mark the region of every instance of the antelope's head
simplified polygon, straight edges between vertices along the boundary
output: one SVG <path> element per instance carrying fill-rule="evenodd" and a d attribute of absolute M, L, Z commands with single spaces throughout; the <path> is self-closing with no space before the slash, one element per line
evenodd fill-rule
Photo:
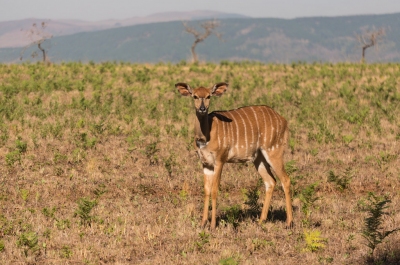
<path fill-rule="evenodd" d="M 184 83 L 179 83 L 175 84 L 176 89 L 177 88 L 181 95 L 186 96 L 191 96 L 194 100 L 195 105 L 196 113 L 200 115 L 207 115 L 211 96 L 220 96 L 227 90 L 228 84 L 224 82 L 221 82 L 216 84 L 211 88 L 200 87 L 192 89 L 188 84 Z"/>

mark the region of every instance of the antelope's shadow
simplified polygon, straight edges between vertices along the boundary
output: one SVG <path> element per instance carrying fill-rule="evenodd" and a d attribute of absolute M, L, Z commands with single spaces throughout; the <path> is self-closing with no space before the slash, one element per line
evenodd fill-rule
<path fill-rule="evenodd" d="M 261 214 L 261 210 L 262 206 L 260 207 L 251 207 L 244 209 L 240 209 L 239 205 L 234 205 L 236 206 L 229 207 L 223 210 L 221 214 L 217 218 L 217 226 L 226 224 L 230 224 L 236 229 L 244 222 L 252 221 L 253 222 L 258 222 Z M 271 207 L 268 213 L 266 222 L 279 223 L 279 222 L 286 223 L 286 212 L 284 207 L 277 208 L 275 209 Z"/>

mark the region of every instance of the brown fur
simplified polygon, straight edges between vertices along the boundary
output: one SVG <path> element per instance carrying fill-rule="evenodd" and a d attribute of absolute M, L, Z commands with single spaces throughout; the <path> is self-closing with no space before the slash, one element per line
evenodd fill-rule
<path fill-rule="evenodd" d="M 265 221 L 276 181 L 273 172 L 281 180 L 285 194 L 287 211 L 287 225 L 291 226 L 293 220 L 290 193 L 290 180 L 284 168 L 283 155 L 287 145 L 289 131 L 286 120 L 271 108 L 267 106 L 249 106 L 227 111 L 218 111 L 207 114 L 211 96 L 221 96 L 228 87 L 228 83 L 219 83 L 210 88 L 201 87 L 193 89 L 185 83 L 177 83 L 175 86 L 182 95 L 194 97 L 196 113 L 195 128 L 195 147 L 203 164 L 205 197 L 202 223 L 203 227 L 208 219 L 209 196 L 212 198 L 212 206 L 211 229 L 216 228 L 216 204 L 218 189 L 224 163 L 232 163 L 252 161 L 264 181 L 266 188 L 266 194 L 262 211 L 259 222 Z"/>

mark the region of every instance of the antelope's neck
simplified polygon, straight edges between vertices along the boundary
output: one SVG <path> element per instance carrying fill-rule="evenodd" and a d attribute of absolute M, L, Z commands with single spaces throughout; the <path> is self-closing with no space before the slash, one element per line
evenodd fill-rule
<path fill-rule="evenodd" d="M 210 140 L 210 131 L 209 127 L 208 114 L 204 115 L 200 115 L 196 113 L 195 124 L 195 140 L 196 142 L 199 141 L 203 142 L 204 144 Z"/>

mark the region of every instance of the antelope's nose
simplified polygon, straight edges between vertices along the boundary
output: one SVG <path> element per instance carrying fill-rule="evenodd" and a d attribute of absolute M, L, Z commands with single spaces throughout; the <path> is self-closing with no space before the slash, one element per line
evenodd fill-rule
<path fill-rule="evenodd" d="M 199 109 L 200 112 L 205 112 L 206 110 L 206 108 L 203 101 L 202 101 L 201 105 Z"/>

